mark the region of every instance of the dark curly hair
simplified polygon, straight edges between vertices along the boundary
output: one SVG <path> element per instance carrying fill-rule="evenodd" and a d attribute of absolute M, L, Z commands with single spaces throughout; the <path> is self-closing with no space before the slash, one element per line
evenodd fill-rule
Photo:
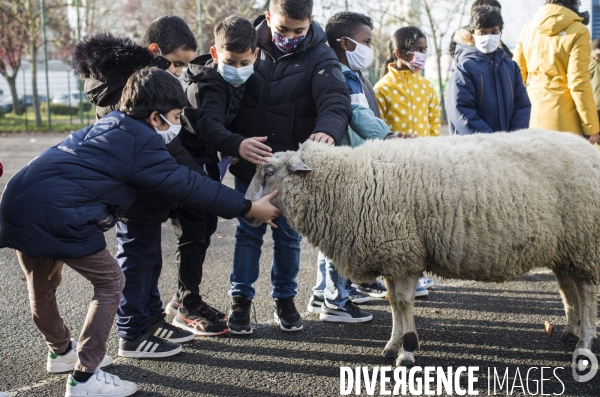
<path fill-rule="evenodd" d="M 214 30 L 215 42 L 215 46 L 220 49 L 237 53 L 244 53 L 250 50 L 253 52 L 257 49 L 257 31 L 249 20 L 237 15 L 232 15 L 217 24 Z"/>
<path fill-rule="evenodd" d="M 499 1 L 497 0 L 476 0 L 472 5 L 471 9 L 471 13 L 477 8 L 485 5 L 490 6 L 496 7 L 501 9 L 501 5 Z"/>
<path fill-rule="evenodd" d="M 395 31 L 389 43 L 390 56 L 387 58 L 382 67 L 381 76 L 382 78 L 387 72 L 388 64 L 398 61 L 394 51 L 399 50 L 400 53 L 405 53 L 410 52 L 417 41 L 422 38 L 426 38 L 425 34 L 419 29 L 413 26 L 409 26 L 407 27 L 401 28 Z"/>
<path fill-rule="evenodd" d="M 469 29 L 472 34 L 476 29 L 481 29 L 492 28 L 498 26 L 502 32 L 504 25 L 502 16 L 499 8 L 491 6 L 482 6 L 475 9 L 472 14 L 470 20 Z"/>
<path fill-rule="evenodd" d="M 146 29 L 140 43 L 143 47 L 147 48 L 154 43 L 158 45 L 161 51 L 163 56 L 174 52 L 178 50 L 189 51 L 196 51 L 198 46 L 194 35 L 185 21 L 177 16 L 162 16 L 153 21 Z"/>
<path fill-rule="evenodd" d="M 269 10 L 271 13 L 275 13 L 297 20 L 304 20 L 312 18 L 313 6 L 313 0 L 270 0 Z"/>
<path fill-rule="evenodd" d="M 123 90 L 122 96 L 119 104 L 119 108 L 122 112 L 139 119 L 147 119 L 155 110 L 164 115 L 174 109 L 183 109 L 186 105 L 186 97 L 181 83 L 169 73 L 156 67 L 148 67 L 136 71 L 128 80 Z"/>
<path fill-rule="evenodd" d="M 327 23 L 325 30 L 329 46 L 333 48 L 339 45 L 338 39 L 352 36 L 362 26 L 368 26 L 372 31 L 373 27 L 373 22 L 371 18 L 363 14 L 352 12 L 339 12 L 332 16 Z"/>

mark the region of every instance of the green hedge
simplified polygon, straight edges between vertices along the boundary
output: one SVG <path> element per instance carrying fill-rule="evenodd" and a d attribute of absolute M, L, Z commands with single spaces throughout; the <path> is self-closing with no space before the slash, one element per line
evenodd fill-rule
<path fill-rule="evenodd" d="M 58 104 L 50 103 L 50 110 L 52 114 L 59 115 L 79 115 L 79 109 L 78 105 L 74 106 L 69 106 L 66 104 Z M 83 102 L 83 110 L 88 113 L 92 108 L 91 103 L 87 102 Z M 45 102 L 40 105 L 40 111 L 43 113 L 47 112 L 47 103 Z"/>

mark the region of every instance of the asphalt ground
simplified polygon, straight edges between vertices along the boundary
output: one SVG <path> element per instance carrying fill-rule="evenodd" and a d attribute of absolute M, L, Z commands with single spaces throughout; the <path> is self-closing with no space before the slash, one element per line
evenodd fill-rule
<path fill-rule="evenodd" d="M 183 353 L 173 357 L 155 360 L 124 359 L 117 356 L 118 339 L 114 330 L 108 340 L 108 353 L 115 361 L 106 371 L 138 384 L 137 396 L 340 396 L 340 367 L 367 367 L 393 366 L 394 362 L 382 358 L 381 353 L 390 335 L 392 320 L 388 301 L 374 300 L 361 307 L 373 314 L 373 322 L 355 325 L 319 322 L 318 316 L 307 312 L 306 307 L 315 279 L 317 250 L 303 241 L 296 302 L 305 322 L 304 330 L 296 333 L 284 333 L 274 324 L 270 294 L 269 268 L 272 258 L 272 240 L 267 234 L 254 304 L 257 323 L 253 336 L 202 338 L 184 345 Z M 553 275 L 545 270 L 539 270 L 510 283 L 492 284 L 434 278 L 436 285 L 427 299 L 416 301 L 415 317 L 422 346 L 416 355 L 416 364 L 422 366 L 478 367 L 476 388 L 480 395 L 488 395 L 488 369 L 495 367 L 501 378 L 508 368 L 510 386 L 516 384 L 512 395 L 539 395 L 540 367 L 552 367 L 545 370 L 544 393 L 568 396 L 600 396 L 600 374 L 589 382 L 576 383 L 571 375 L 571 355 L 576 343 L 563 343 L 560 338 L 565 322 L 563 307 Z M 46 347 L 30 316 L 24 276 L 11 249 L 1 249 L 0 254 L 0 352 L 0 388 L 14 396 L 63 396 L 67 374 L 50 374 L 45 371 Z M 204 278 L 201 290 L 208 302 L 224 311 L 229 308 L 228 279 L 231 267 L 236 221 L 221 220 L 206 259 Z M 11 137 L 0 137 L 0 160 L 5 166 L 5 175 L 0 180 L 2 189 L 10 176 L 46 148 L 62 140 L 65 135 L 19 135 Z M 74 336 L 78 336 L 91 296 L 91 285 L 66 266 L 57 297 L 61 311 Z M 163 269 L 159 289 L 166 301 L 170 298 L 176 287 L 175 240 L 170 223 L 163 224 Z M 117 251 L 113 229 L 105 234 L 111 253 Z M 554 332 L 549 337 L 544 328 L 546 320 L 554 325 Z M 374 395 L 381 393 L 378 384 Z M 507 395 L 505 386 L 500 394 Z"/>

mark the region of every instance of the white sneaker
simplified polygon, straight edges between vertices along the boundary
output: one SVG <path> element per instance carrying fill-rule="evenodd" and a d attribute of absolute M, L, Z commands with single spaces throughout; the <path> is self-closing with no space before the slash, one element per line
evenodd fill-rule
<path fill-rule="evenodd" d="M 117 376 L 109 374 L 97 368 L 94 373 L 87 382 L 79 383 L 74 379 L 72 375 L 68 375 L 65 397 L 85 396 L 106 397 L 124 397 L 132 395 L 137 391 L 137 387 L 135 383 L 123 380 Z"/>
<path fill-rule="evenodd" d="M 5 392 L 0 392 L 0 397 L 12 397 L 11 395 Z"/>
<path fill-rule="evenodd" d="M 54 354 L 53 352 L 49 351 L 48 355 L 47 364 L 47 371 L 54 373 L 69 372 L 74 370 L 74 367 L 78 359 L 77 352 L 77 342 L 75 339 L 71 339 L 71 344 L 72 348 L 70 352 L 63 356 Z M 112 362 L 112 358 L 106 354 L 99 366 L 101 368 L 111 364 Z"/>

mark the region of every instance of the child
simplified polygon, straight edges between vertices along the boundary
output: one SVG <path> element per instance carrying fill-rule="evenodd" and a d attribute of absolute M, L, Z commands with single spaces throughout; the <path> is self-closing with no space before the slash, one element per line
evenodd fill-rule
<path fill-rule="evenodd" d="M 266 138 L 246 138 L 229 132 L 227 128 L 239 110 L 244 94 L 247 80 L 252 73 L 257 51 L 257 33 L 250 21 L 234 15 L 217 24 L 215 28 L 215 46 L 211 47 L 210 54 L 199 56 L 190 62 L 185 78 L 189 85 L 186 89 L 188 101 L 184 114 L 191 127 L 184 130 L 180 136 L 183 145 L 214 180 L 220 180 L 221 176 L 219 169 L 217 153 L 213 146 L 221 148 L 225 155 L 246 158 L 250 161 L 256 161 L 248 154 L 270 154 L 271 149 L 262 143 Z M 227 316 L 211 306 L 202 299 L 199 288 L 202 278 L 202 268 L 211 237 L 217 227 L 218 217 L 180 204 L 176 211 L 176 217 L 172 221 L 178 241 L 177 259 L 179 263 L 178 290 L 165 308 L 166 313 L 174 317 L 173 324 L 198 335 L 220 335 L 229 330 L 223 321 Z"/>
<path fill-rule="evenodd" d="M 259 53 L 254 66 L 254 72 L 247 81 L 241 106 L 231 128 L 232 134 L 211 144 L 219 151 L 232 154 L 232 147 L 226 142 L 235 142 L 233 150 L 238 149 L 241 159 L 229 169 L 235 177 L 235 189 L 244 193 L 255 173 L 256 165 L 267 161 L 271 150 L 246 150 L 239 142 L 246 138 L 260 138 L 273 152 L 296 150 L 301 143 L 308 139 L 329 144 L 339 143 L 346 132 L 350 113 L 350 101 L 344 77 L 334 52 L 326 44 L 325 33 L 319 25 L 312 21 L 312 0 L 271 0 L 268 11 L 255 21 L 258 38 Z M 252 334 L 250 322 L 251 303 L 255 293 L 253 286 L 259 275 L 259 263 L 266 226 L 252 227 L 240 219 L 236 235 L 230 293 L 233 302 L 228 324 L 231 334 Z M 283 217 L 273 221 L 279 228 L 273 229 L 274 257 L 271 272 L 274 303 L 274 317 L 283 331 L 300 331 L 303 327 L 302 319 L 294 304 L 299 266 L 301 236 L 289 226 Z"/>
<path fill-rule="evenodd" d="M 448 96 L 448 117 L 450 132 L 460 134 L 487 133 L 518 130 L 529 127 L 531 106 L 518 65 L 508 57 L 499 46 L 503 25 L 502 17 L 498 8 L 489 6 L 475 8 L 470 20 L 469 31 L 457 35 L 456 60 L 457 66 L 451 80 Z"/>
<path fill-rule="evenodd" d="M 120 344 L 118 354 L 125 357 L 142 358 L 152 358 L 165 357 L 179 353 L 182 347 L 177 344 L 194 339 L 194 333 L 176 328 L 166 322 L 158 287 L 158 280 L 162 267 L 161 236 L 161 223 L 167 220 L 172 210 L 177 209 L 177 203 L 149 192 L 142 192 L 128 210 L 120 214 L 116 229 L 118 246 L 116 257 L 127 279 L 117 314 L 117 325 Z M 197 46 L 195 38 L 188 26 L 180 17 L 166 16 L 157 19 L 148 26 L 142 39 L 142 45 L 138 45 L 127 39 L 116 38 L 102 33 L 91 35 L 76 47 L 74 59 L 75 65 L 84 79 L 86 87 L 99 85 L 111 94 L 105 96 L 112 101 L 120 98 L 123 88 L 122 84 L 135 70 L 150 64 L 156 64 L 178 78 L 183 68 L 193 57 Z M 162 135 L 167 148 L 178 163 L 206 176 L 206 172 L 179 143 L 178 131 L 181 127 L 177 126 Z M 92 89 L 86 93 L 92 102 L 100 106 L 107 105 L 99 113 L 103 113 L 111 109 L 110 103 L 104 96 L 96 97 Z M 157 350 L 141 351 L 137 348 L 154 344 L 161 347 Z"/>
<path fill-rule="evenodd" d="M 441 135 L 439 101 L 431 83 L 418 73 L 423 69 L 427 58 L 427 41 L 424 34 L 416 27 L 409 26 L 395 31 L 389 45 L 390 55 L 382 69 L 382 78 L 375 86 L 375 95 L 378 100 L 382 118 L 394 133 L 417 134 L 421 137 Z"/>
<path fill-rule="evenodd" d="M 167 73 L 155 67 L 135 72 L 124 88 L 120 111 L 111 112 L 95 124 L 72 134 L 64 141 L 40 154 L 9 181 L 0 202 L 0 247 L 12 247 L 26 276 L 33 319 L 49 346 L 48 368 L 74 372 L 68 377 L 65 396 L 128 396 L 136 392 L 136 385 L 104 372 L 98 368 L 111 362 L 105 358 L 106 344 L 125 281 L 124 276 L 117 262 L 106 249 L 104 232 L 115 225 L 119 211 L 131 204 L 133 196 L 144 190 L 151 190 L 168 198 L 228 218 L 256 212 L 263 221 L 278 215 L 279 211 L 264 200 L 251 204 L 239 193 L 177 164 L 167 151 L 161 134 L 179 123 L 179 118 L 186 101 L 181 84 Z M 77 347 L 59 313 L 55 294 L 60 281 L 63 261 L 94 284 L 94 295 Z M 149 350 L 158 348 L 150 344 Z"/>

